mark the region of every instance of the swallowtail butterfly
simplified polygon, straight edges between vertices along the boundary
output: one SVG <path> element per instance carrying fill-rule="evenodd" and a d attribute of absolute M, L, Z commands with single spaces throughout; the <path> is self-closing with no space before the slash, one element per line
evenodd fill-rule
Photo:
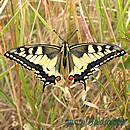
<path fill-rule="evenodd" d="M 61 64 L 65 70 L 68 65 L 68 67 L 69 77 L 68 75 L 69 80 L 73 80 L 75 84 L 75 82 L 84 82 L 84 86 L 85 90 L 86 88 L 85 80 L 97 70 L 99 66 L 101 66 L 114 58 L 122 56 L 127 53 L 123 50 L 123 49 L 115 45 L 104 43 L 83 43 L 70 46 L 68 42 L 64 40 L 61 47 L 53 45 L 40 44 L 32 45 L 27 45 L 11 49 L 4 54 L 4 56 L 10 59 L 15 61 L 20 64 L 26 68 L 30 70 L 33 70 L 37 77 L 37 78 L 41 78 L 39 79 L 44 82 L 43 88 L 43 92 L 46 85 L 51 83 L 55 84 L 57 81 L 61 80 L 62 74 Z"/>

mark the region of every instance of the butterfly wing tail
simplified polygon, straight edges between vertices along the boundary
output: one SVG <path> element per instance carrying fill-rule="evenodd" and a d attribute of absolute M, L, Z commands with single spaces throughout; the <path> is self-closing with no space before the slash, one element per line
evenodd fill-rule
<path fill-rule="evenodd" d="M 85 79 L 83 82 L 84 86 L 84 90 L 86 91 L 86 86 Z"/>
<path fill-rule="evenodd" d="M 43 87 L 43 92 L 44 94 L 44 90 L 46 86 L 46 84 L 45 86 L 46 82 L 44 82 Z"/>

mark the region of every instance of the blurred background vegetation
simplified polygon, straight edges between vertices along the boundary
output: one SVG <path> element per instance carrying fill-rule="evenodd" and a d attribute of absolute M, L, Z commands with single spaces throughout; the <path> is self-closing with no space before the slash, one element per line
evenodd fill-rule
<path fill-rule="evenodd" d="M 130 101 L 129 97 L 130 89 L 130 18 L 130 0 L 87 0 L 36 0 L 26 1 L 22 0 L 18 1 L 14 0 L 3 0 L 0 4 L 0 73 L 0 130 L 14 130 L 23 128 L 27 130 L 36 129 L 38 130 L 43 129 L 64 129 L 68 130 L 73 129 L 118 129 L 130 129 L 130 114 L 129 116 L 130 108 Z M 74 84 L 70 83 L 70 87 L 72 88 L 72 92 L 76 101 L 76 105 L 68 90 L 68 88 L 63 78 L 56 86 L 49 85 L 47 86 L 44 93 L 42 93 L 42 88 L 43 84 L 36 78 L 33 72 L 29 71 L 17 64 L 5 58 L 3 55 L 9 49 L 23 45 L 30 45 L 39 43 L 42 44 L 51 44 L 60 46 L 62 42 L 53 31 L 54 29 L 62 38 L 66 40 L 77 30 L 76 34 L 69 40 L 69 44 L 72 45 L 78 43 L 82 43 L 97 42 L 111 43 L 121 47 L 128 53 L 124 56 L 114 60 L 101 67 L 101 70 L 95 73 L 87 82 L 87 95 L 83 90 L 84 88 L 82 84 Z M 103 125 L 101 124 L 101 120 L 103 121 Z M 84 102 L 83 98 L 87 99 Z"/>

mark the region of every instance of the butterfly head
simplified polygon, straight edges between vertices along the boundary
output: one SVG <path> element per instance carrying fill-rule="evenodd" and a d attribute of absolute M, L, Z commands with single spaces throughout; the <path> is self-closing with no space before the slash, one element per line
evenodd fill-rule
<path fill-rule="evenodd" d="M 69 45 L 68 41 L 64 40 L 63 39 L 62 45 L 66 46 Z"/>

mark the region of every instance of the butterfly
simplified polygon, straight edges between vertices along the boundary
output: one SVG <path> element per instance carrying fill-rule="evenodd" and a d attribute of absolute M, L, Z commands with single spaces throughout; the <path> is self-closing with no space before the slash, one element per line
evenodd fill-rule
<path fill-rule="evenodd" d="M 66 69 L 68 65 L 68 74 L 69 74 L 68 78 L 69 80 L 74 82 L 74 83 L 78 82 L 82 82 L 84 84 L 84 88 L 86 91 L 86 87 L 85 80 L 89 78 L 90 74 L 91 75 L 101 66 L 114 58 L 122 56 L 127 53 L 123 50 L 123 49 L 115 45 L 106 43 L 83 43 L 69 46 L 68 42 L 64 40 L 61 46 L 49 45 L 45 44 L 27 45 L 14 48 L 8 51 L 4 54 L 4 56 L 10 59 L 15 61 L 23 66 L 29 70 L 35 71 L 34 72 L 37 78 L 44 82 L 43 88 L 43 92 L 46 85 L 50 84 L 54 84 L 62 79 L 62 71 L 61 67 L 62 65 L 64 69 Z"/>

